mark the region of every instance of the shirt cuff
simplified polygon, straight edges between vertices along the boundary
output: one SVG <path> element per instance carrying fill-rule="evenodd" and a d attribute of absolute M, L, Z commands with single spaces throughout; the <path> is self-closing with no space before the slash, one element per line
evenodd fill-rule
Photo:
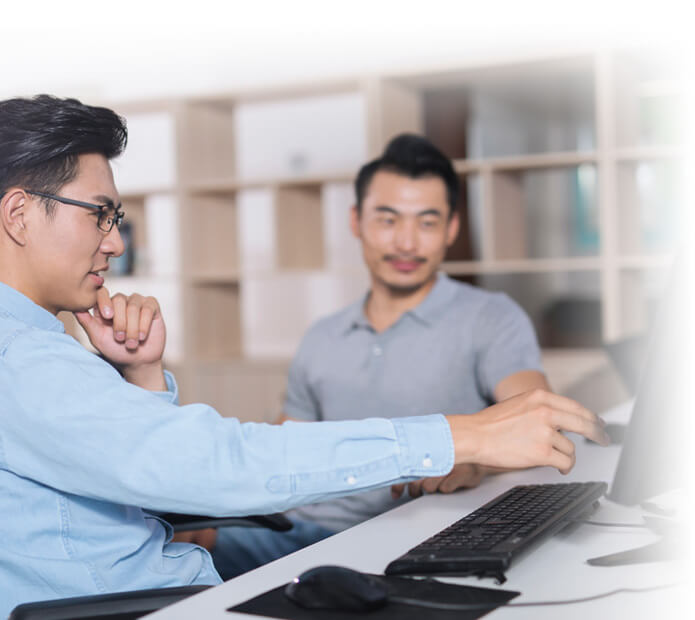
<path fill-rule="evenodd" d="M 443 414 L 435 414 L 433 415 L 390 419 L 395 429 L 400 448 L 399 462 L 403 477 L 428 477 L 445 475 L 449 473 L 454 465 L 454 446 L 450 426 Z"/>
<path fill-rule="evenodd" d="M 157 391 L 151 392 L 168 403 L 178 405 L 178 400 L 179 396 L 177 383 L 172 373 L 167 370 L 164 370 L 164 375 L 167 388 L 167 391 Z"/>

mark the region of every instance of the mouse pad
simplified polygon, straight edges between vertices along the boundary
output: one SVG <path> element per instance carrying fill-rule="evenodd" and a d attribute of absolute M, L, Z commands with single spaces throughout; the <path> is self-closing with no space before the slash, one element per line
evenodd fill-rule
<path fill-rule="evenodd" d="M 287 598 L 284 593 L 285 586 L 276 588 L 227 610 L 255 615 L 262 615 L 287 620 L 352 620 L 358 616 L 375 620 L 421 620 L 424 616 L 430 620 L 473 620 L 486 614 L 520 594 L 515 591 L 449 584 L 430 579 L 413 579 L 393 576 L 373 575 L 386 583 L 390 595 L 407 597 L 440 603 L 460 604 L 481 603 L 495 603 L 495 607 L 478 610 L 439 610 L 390 601 L 382 608 L 370 611 L 354 611 L 323 609 L 304 609 Z"/>

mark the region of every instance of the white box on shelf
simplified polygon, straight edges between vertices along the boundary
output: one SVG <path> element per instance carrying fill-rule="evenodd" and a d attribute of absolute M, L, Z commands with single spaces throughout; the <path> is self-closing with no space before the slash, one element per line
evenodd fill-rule
<path fill-rule="evenodd" d="M 353 170 L 363 162 L 367 153 L 366 128 L 366 105 L 362 93 L 341 93 L 335 94 L 288 99 L 279 101 L 241 103 L 236 107 L 235 128 L 238 178 L 245 179 L 296 177 L 336 173 L 342 173 Z"/>
<path fill-rule="evenodd" d="M 274 198 L 272 189 L 248 189 L 239 191 L 237 198 L 240 264 L 242 271 L 268 271 L 273 270 L 276 262 L 276 242 L 274 204 Z"/>
<path fill-rule="evenodd" d="M 175 122 L 172 114 L 165 112 L 132 115 L 127 117 L 128 135 L 128 145 L 123 155 L 113 161 L 113 167 L 116 186 L 122 194 L 165 189 L 174 187 L 176 176 Z"/>
<path fill-rule="evenodd" d="M 175 276 L 180 273 L 180 249 L 179 216 L 178 202 L 174 196 L 167 194 L 156 194 L 145 197 L 145 213 L 147 237 L 146 273 L 159 277 Z"/>
<path fill-rule="evenodd" d="M 365 269 L 360 244 L 353 234 L 350 227 L 350 209 L 355 203 L 354 191 L 352 185 L 347 183 L 331 183 L 323 186 L 322 191 L 323 236 L 325 263 L 327 270 L 350 273 L 355 271 L 363 275 Z"/>

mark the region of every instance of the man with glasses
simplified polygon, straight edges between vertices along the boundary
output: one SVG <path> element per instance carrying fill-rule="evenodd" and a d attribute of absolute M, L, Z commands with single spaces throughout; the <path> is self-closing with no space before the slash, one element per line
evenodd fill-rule
<path fill-rule="evenodd" d="M 526 394 L 471 416 L 431 416 L 308 424 L 289 422 L 281 426 L 239 423 L 200 403 L 178 407 L 175 379 L 161 367 L 166 327 L 155 298 L 110 294 L 103 286 L 109 259 L 124 252 L 118 226 L 123 216 L 109 161 L 124 149 L 127 134 L 124 122 L 113 111 L 44 95 L 0 102 L 0 515 L 0 618 L 19 603 L 89 594 L 191 584 L 215 584 L 221 581 L 206 550 L 192 544 L 171 542 L 171 527 L 145 510 L 218 515 L 238 515 L 271 512 L 376 487 L 447 474 L 456 463 L 477 462 L 489 466 L 520 467 L 548 464 L 568 472 L 574 461 L 573 444 L 558 430 L 573 430 L 602 443 L 607 441 L 597 417 L 572 401 L 542 391 Z M 67 335 L 56 315 L 60 311 L 72 311 L 105 361 Z"/>

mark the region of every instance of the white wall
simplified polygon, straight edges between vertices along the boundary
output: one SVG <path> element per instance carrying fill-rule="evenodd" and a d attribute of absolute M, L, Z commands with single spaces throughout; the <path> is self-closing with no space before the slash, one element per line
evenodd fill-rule
<path fill-rule="evenodd" d="M 688 42 L 690 21 L 684 17 L 686 2 L 663 0 L 659 3 L 589 0 L 528 0 L 522 3 L 506 0 L 490 3 L 468 0 L 431 0 L 420 2 L 354 0 L 339 4 L 314 0 L 264 0 L 244 1 L 198 0 L 193 4 L 153 0 L 123 0 L 105 5 L 88 0 L 5 2 L 0 13 L 0 98 L 45 92 L 111 101 L 164 95 L 218 92 L 237 88 L 403 70 L 557 52 L 602 43 Z"/>

